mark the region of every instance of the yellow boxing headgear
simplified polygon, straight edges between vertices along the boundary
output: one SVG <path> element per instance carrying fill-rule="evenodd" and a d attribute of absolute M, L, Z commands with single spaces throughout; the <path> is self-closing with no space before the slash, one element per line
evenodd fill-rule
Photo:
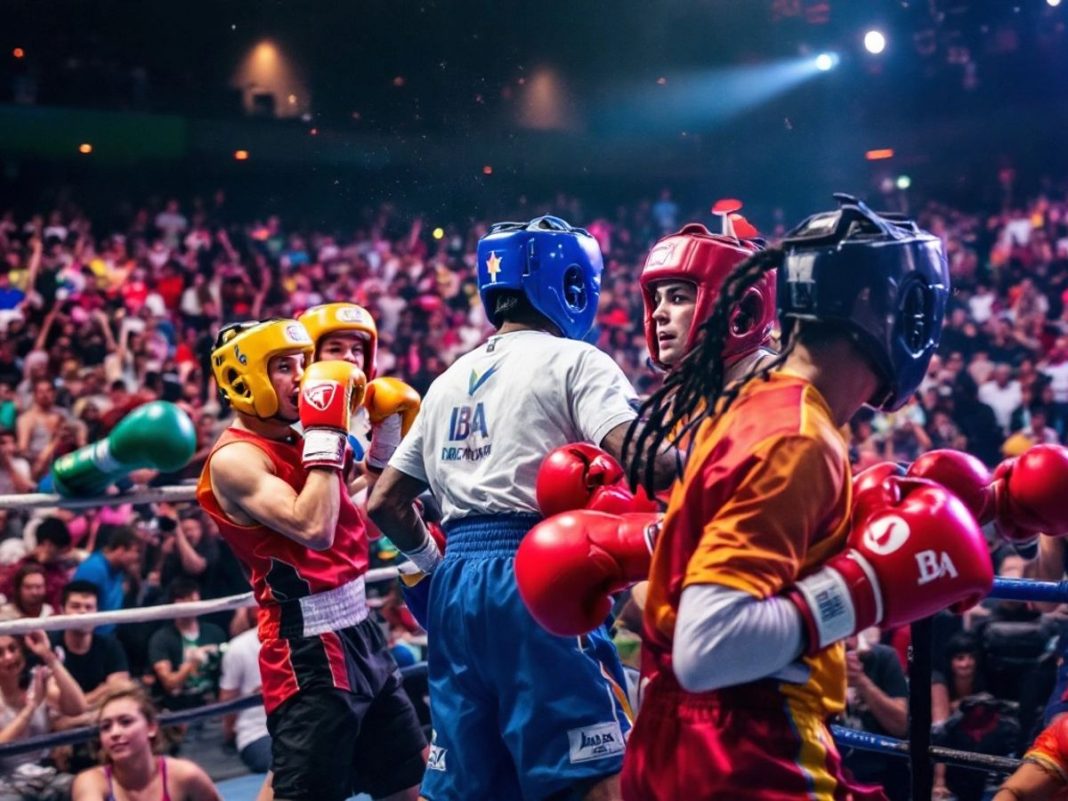
<path fill-rule="evenodd" d="M 258 322 L 233 323 L 220 330 L 211 355 L 212 369 L 220 394 L 227 399 L 236 411 L 267 420 L 278 413 L 279 401 L 270 379 L 268 368 L 269 361 L 273 356 L 294 352 L 303 352 L 307 363 L 313 358 L 314 345 L 306 329 L 297 321 L 290 319 L 272 319 Z"/>
<path fill-rule="evenodd" d="M 377 334 L 376 325 L 369 312 L 358 304 L 343 302 L 337 302 L 315 306 L 308 310 L 297 319 L 305 327 L 314 343 L 317 352 L 323 337 L 340 332 L 353 332 L 359 335 L 363 343 L 364 361 L 362 368 L 368 379 L 374 378 L 376 370 Z"/>

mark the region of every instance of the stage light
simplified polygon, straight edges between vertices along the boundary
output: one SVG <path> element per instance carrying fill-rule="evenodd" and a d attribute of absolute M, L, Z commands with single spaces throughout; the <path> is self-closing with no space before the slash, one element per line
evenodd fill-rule
<path fill-rule="evenodd" d="M 443 239 L 445 234 L 444 229 L 440 227 L 433 228 L 432 235 L 433 239 L 439 240 Z"/>
<path fill-rule="evenodd" d="M 234 152 L 234 159 L 240 161 L 244 161 L 249 159 L 249 153 L 247 150 L 239 149 Z"/>
<path fill-rule="evenodd" d="M 12 54 L 15 59 L 20 59 L 24 58 L 25 54 L 24 48 L 19 47 L 13 48 Z"/>
<path fill-rule="evenodd" d="M 905 175 L 899 175 L 896 180 L 896 187 L 900 190 L 907 190 L 911 185 L 911 180 L 909 176 Z"/>
<path fill-rule="evenodd" d="M 819 54 L 815 60 L 815 65 L 818 70 L 823 71 L 829 71 L 838 64 L 839 58 L 836 54 L 824 52 Z"/>
<path fill-rule="evenodd" d="M 81 143 L 78 148 L 79 153 L 87 155 L 93 153 L 93 146 L 89 143 Z"/>
<path fill-rule="evenodd" d="M 1061 0 L 1046 0 L 1047 4 L 1051 7 L 1057 7 L 1061 4 Z"/>
<path fill-rule="evenodd" d="M 493 174 L 493 167 L 490 165 L 484 165 L 482 169 L 483 174 L 488 176 Z"/>
<path fill-rule="evenodd" d="M 267 39 L 257 44 L 253 50 L 251 55 L 262 68 L 273 71 L 276 63 L 279 57 L 279 53 L 275 45 Z"/>
<path fill-rule="evenodd" d="M 880 31 L 873 29 L 866 32 L 864 39 L 864 45 L 866 50 L 870 53 L 876 55 L 882 53 L 885 49 L 887 43 L 885 35 Z"/>
<path fill-rule="evenodd" d="M 866 151 L 865 158 L 870 161 L 890 159 L 894 156 L 894 150 L 891 148 L 882 148 Z"/>

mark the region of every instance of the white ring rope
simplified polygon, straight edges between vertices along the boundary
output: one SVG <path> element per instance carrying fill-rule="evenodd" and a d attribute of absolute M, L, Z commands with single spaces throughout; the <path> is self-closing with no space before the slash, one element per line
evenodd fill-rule
<path fill-rule="evenodd" d="M 197 616 L 247 607 L 257 606 L 252 592 L 223 598 L 75 615 L 61 615 L 32 618 L 22 618 L 0 622 L 0 636 L 21 635 L 31 631 L 59 631 L 75 627 L 81 628 L 89 624 L 96 626 L 114 623 L 145 622 Z M 395 566 L 370 570 L 363 576 L 367 583 L 387 581 L 397 577 L 399 571 Z"/>
<path fill-rule="evenodd" d="M 196 485 L 174 485 L 161 487 L 139 489 L 126 493 L 88 497 L 67 497 L 56 494 L 34 493 L 0 495 L 0 508 L 13 509 L 28 509 L 51 508 L 83 509 L 93 507 L 113 507 L 129 503 L 136 504 L 159 503 L 181 503 L 195 501 Z"/>

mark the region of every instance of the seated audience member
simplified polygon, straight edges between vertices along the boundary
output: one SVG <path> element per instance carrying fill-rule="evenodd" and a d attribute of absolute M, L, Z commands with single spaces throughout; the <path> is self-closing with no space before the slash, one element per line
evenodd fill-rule
<path fill-rule="evenodd" d="M 59 518 L 50 516 L 43 519 L 37 526 L 34 533 L 36 544 L 27 555 L 7 568 L 3 577 L 0 581 L 0 592 L 8 599 L 14 598 L 14 578 L 19 569 L 29 564 L 35 564 L 43 567 L 45 579 L 45 602 L 56 608 L 60 607 L 62 587 L 69 581 L 72 570 L 69 561 L 71 554 L 71 536 L 66 523 Z"/>
<path fill-rule="evenodd" d="M 226 634 L 216 625 L 200 621 L 195 617 L 180 617 L 158 629 L 148 641 L 148 661 L 152 668 L 163 708 L 172 710 L 185 709 L 201 706 L 215 699 L 221 655 L 220 645 L 227 642 Z M 173 604 L 200 601 L 200 593 L 196 582 L 186 578 L 177 578 L 171 586 L 169 596 Z"/>
<path fill-rule="evenodd" d="M 55 715 L 75 716 L 85 712 L 86 704 L 82 691 L 51 648 L 45 632 L 35 631 L 21 637 L 0 634 L 0 744 L 11 743 L 52 732 L 52 720 Z M 15 800 L 64 798 L 70 786 L 71 777 L 44 763 L 49 756 L 47 751 L 35 751 L 17 755 L 0 758 L 0 798 Z"/>
<path fill-rule="evenodd" d="M 82 688 L 89 706 L 95 709 L 99 701 L 108 693 L 128 685 L 131 680 L 124 651 L 114 636 L 96 633 L 92 624 L 83 627 L 72 626 L 61 632 L 53 632 L 51 636 L 53 647 L 67 669 Z M 97 613 L 99 591 L 95 584 L 85 581 L 72 581 L 64 588 L 62 613 L 66 615 L 84 615 Z M 88 725 L 90 718 L 86 716 L 79 718 L 77 725 Z"/>
<path fill-rule="evenodd" d="M 40 564 L 28 563 L 19 568 L 14 575 L 12 594 L 9 601 L 0 607 L 0 616 L 24 618 L 47 617 L 55 613 L 53 606 L 45 601 L 47 584 L 45 570 Z"/>
<path fill-rule="evenodd" d="M 179 518 L 172 535 L 165 539 L 162 546 L 162 562 L 160 570 L 160 582 L 162 587 L 169 587 L 176 578 L 181 577 L 197 579 L 200 584 L 204 575 L 211 570 L 211 565 L 218 560 L 218 548 L 212 538 L 206 536 L 203 521 L 198 511 L 193 508 L 179 512 Z"/>
<path fill-rule="evenodd" d="M 945 721 L 963 698 L 987 691 L 987 682 L 981 663 L 981 651 L 979 639 L 971 632 L 962 632 L 952 637 L 946 648 L 947 672 L 936 670 L 932 672 L 932 717 L 935 724 Z"/>
<path fill-rule="evenodd" d="M 1014 705 L 999 701 L 988 693 L 989 681 L 983 663 L 983 656 L 979 639 L 970 632 L 962 632 L 951 639 L 946 648 L 949 664 L 947 673 L 935 671 L 932 677 L 932 722 L 936 725 L 935 742 L 940 745 L 990 754 L 1007 755 L 1012 752 L 1019 734 L 1019 725 Z M 983 796 L 986 780 L 984 773 L 940 764 L 936 766 L 934 798 L 944 798 L 951 794 L 961 801 L 979 801 Z"/>
<path fill-rule="evenodd" d="M 93 553 L 79 565 L 74 574 L 73 579 L 88 581 L 96 585 L 100 591 L 99 600 L 100 611 L 110 611 L 122 609 L 124 605 L 127 578 L 139 579 L 142 560 L 143 544 L 135 531 L 127 526 L 115 526 L 110 529 L 102 549 Z M 111 634 L 116 630 L 114 623 L 97 627 L 98 633 Z"/>
<path fill-rule="evenodd" d="M 15 433 L 9 430 L 0 430 L 0 495 L 6 495 L 30 492 L 35 491 L 36 483 L 32 476 L 31 466 L 28 460 L 19 455 Z"/>
<path fill-rule="evenodd" d="M 222 661 L 221 675 L 219 681 L 219 701 L 226 701 L 258 692 L 261 688 L 259 661 L 260 641 L 256 629 L 249 629 L 230 640 Z M 266 773 L 271 766 L 271 740 L 267 728 L 265 707 L 261 704 L 224 717 L 223 722 L 224 735 L 228 741 L 233 740 L 242 761 L 254 773 Z"/>
<path fill-rule="evenodd" d="M 871 733 L 903 738 L 908 736 L 908 687 L 905 675 L 893 648 L 876 642 L 869 642 L 862 633 L 846 639 L 847 707 L 845 725 Z M 910 794 L 910 773 L 906 761 L 888 759 L 883 755 L 857 749 L 843 751 L 843 761 L 858 781 L 883 787 L 890 801 L 907 801 Z"/>
<path fill-rule="evenodd" d="M 74 781 L 71 794 L 72 801 L 117 801 L 121 799 L 170 799 L 174 801 L 221 801 L 221 797 L 208 775 L 199 766 L 187 760 L 160 755 L 162 735 L 154 707 L 140 689 L 132 687 L 108 694 L 102 701 L 98 716 L 99 742 L 105 764 L 81 772 Z"/>

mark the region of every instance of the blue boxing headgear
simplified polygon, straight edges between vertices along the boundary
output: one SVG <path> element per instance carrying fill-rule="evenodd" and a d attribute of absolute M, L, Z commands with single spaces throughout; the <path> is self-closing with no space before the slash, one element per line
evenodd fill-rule
<path fill-rule="evenodd" d="M 950 277 L 941 241 L 898 214 L 877 214 L 852 196 L 836 194 L 840 209 L 813 215 L 787 234 L 782 243 L 785 264 L 778 270 L 778 305 L 785 339 L 794 321 L 808 319 L 840 324 L 849 331 L 883 380 L 870 405 L 892 411 L 904 405 L 918 388 L 939 341 L 950 288 Z"/>
<path fill-rule="evenodd" d="M 477 245 L 478 282 L 481 299 L 491 323 L 499 329 L 502 321 L 495 311 L 497 296 L 502 291 L 521 292 L 535 310 L 555 324 L 567 339 L 581 340 L 592 327 L 597 312 L 603 266 L 602 256 L 596 240 L 584 229 L 574 228 L 558 217 L 544 216 L 525 223 L 505 222 L 494 224 Z"/>

